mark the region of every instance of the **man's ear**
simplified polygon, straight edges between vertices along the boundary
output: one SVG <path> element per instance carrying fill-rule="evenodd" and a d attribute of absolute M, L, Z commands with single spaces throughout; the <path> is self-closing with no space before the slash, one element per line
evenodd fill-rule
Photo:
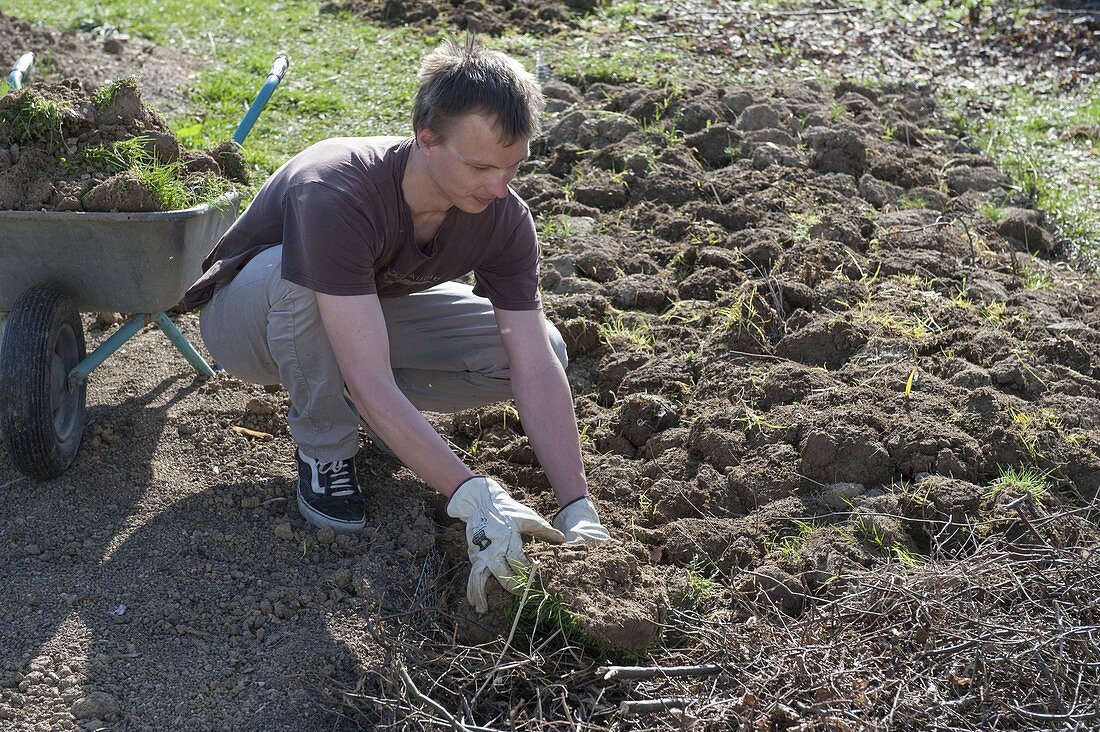
<path fill-rule="evenodd" d="M 426 151 L 440 142 L 439 137 L 430 128 L 426 127 L 416 132 L 415 136 L 418 147 Z"/>

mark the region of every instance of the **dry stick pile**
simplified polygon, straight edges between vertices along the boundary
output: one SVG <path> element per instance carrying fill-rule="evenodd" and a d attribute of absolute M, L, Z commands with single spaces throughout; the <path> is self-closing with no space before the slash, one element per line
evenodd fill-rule
<path fill-rule="evenodd" d="M 928 562 L 916 567 L 901 562 L 835 577 L 833 595 L 812 601 L 798 619 L 780 613 L 761 597 L 735 596 L 734 603 L 749 611 L 748 622 L 732 623 L 714 619 L 713 611 L 672 612 L 662 647 L 650 651 L 644 667 L 600 667 L 590 650 L 560 628 L 526 634 L 515 625 L 507 638 L 476 647 L 455 643 L 453 623 L 437 602 L 438 594 L 461 577 L 440 575 L 431 557 L 422 569 L 425 578 L 405 614 L 370 618 L 371 639 L 388 654 L 384 665 L 362 677 L 355 689 L 326 689 L 339 713 L 357 722 L 392 729 L 527 729 L 550 730 L 643 729 L 728 729 L 744 723 L 782 729 L 908 728 L 913 729 L 1085 729 L 1100 717 L 1100 563 L 1094 550 L 1066 538 L 1065 528 L 1084 519 L 1093 520 L 1100 504 L 1052 514 L 1027 497 L 1002 502 L 998 516 L 967 528 L 969 535 L 986 537 L 960 548 L 958 523 L 928 522 L 932 543 Z M 532 591 L 522 601 L 539 602 Z M 934 536 L 952 537 L 941 546 Z"/>

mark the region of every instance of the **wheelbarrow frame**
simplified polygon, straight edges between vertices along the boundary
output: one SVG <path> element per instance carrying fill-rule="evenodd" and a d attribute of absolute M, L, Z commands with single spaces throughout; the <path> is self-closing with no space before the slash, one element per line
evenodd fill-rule
<path fill-rule="evenodd" d="M 63 289 L 79 312 L 114 312 L 135 313 L 117 331 L 69 372 L 70 385 L 76 386 L 146 324 L 154 321 L 200 375 L 211 376 L 214 372 L 163 311 L 177 303 L 189 285 L 201 275 L 201 261 L 235 218 L 241 197 L 235 192 L 210 203 L 179 211 L 139 213 L 0 211 L 0 311 L 10 311 L 21 295 L 36 284 L 51 284 Z M 3 342 L 6 320 L 0 324 L 0 348 Z"/>

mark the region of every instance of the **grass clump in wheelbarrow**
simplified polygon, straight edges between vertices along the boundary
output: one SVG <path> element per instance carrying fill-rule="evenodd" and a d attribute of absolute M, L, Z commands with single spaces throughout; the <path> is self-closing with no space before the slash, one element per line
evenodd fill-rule
<path fill-rule="evenodd" d="M 12 139 L 47 143 L 60 141 L 64 122 L 66 118 L 77 114 L 60 100 L 48 98 L 33 92 L 29 92 L 18 95 L 12 95 L 12 104 L 4 105 L 0 101 L 0 129 L 6 126 Z"/>
<path fill-rule="evenodd" d="M 112 203 L 111 197 L 137 202 L 141 210 L 174 210 L 183 209 L 214 200 L 234 189 L 233 182 L 211 171 L 188 172 L 183 161 L 163 162 L 156 156 L 157 140 L 147 135 L 85 149 L 80 158 L 83 166 L 110 176 L 103 184 L 92 189 L 84 198 L 84 206 L 90 210 L 102 210 Z"/>
<path fill-rule="evenodd" d="M 23 88 L 0 98 L 0 210 L 117 211 L 163 211 L 184 209 L 215 200 L 234 188 L 234 182 L 247 185 L 248 171 L 237 146 L 229 141 L 209 151 L 185 151 L 160 116 L 142 103 L 139 80 L 132 75 L 91 90 L 75 79 Z"/>

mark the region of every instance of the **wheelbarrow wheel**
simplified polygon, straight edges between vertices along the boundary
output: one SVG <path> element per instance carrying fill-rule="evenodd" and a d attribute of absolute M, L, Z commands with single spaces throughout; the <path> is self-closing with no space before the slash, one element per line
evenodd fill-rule
<path fill-rule="evenodd" d="M 35 286 L 24 292 L 12 307 L 0 353 L 0 431 L 9 456 L 17 469 L 35 479 L 49 479 L 61 474 L 73 461 L 82 435 L 86 397 L 84 382 L 70 389 L 68 374 L 85 356 L 85 340 L 80 316 L 70 298 L 57 286 L 45 284 Z"/>

